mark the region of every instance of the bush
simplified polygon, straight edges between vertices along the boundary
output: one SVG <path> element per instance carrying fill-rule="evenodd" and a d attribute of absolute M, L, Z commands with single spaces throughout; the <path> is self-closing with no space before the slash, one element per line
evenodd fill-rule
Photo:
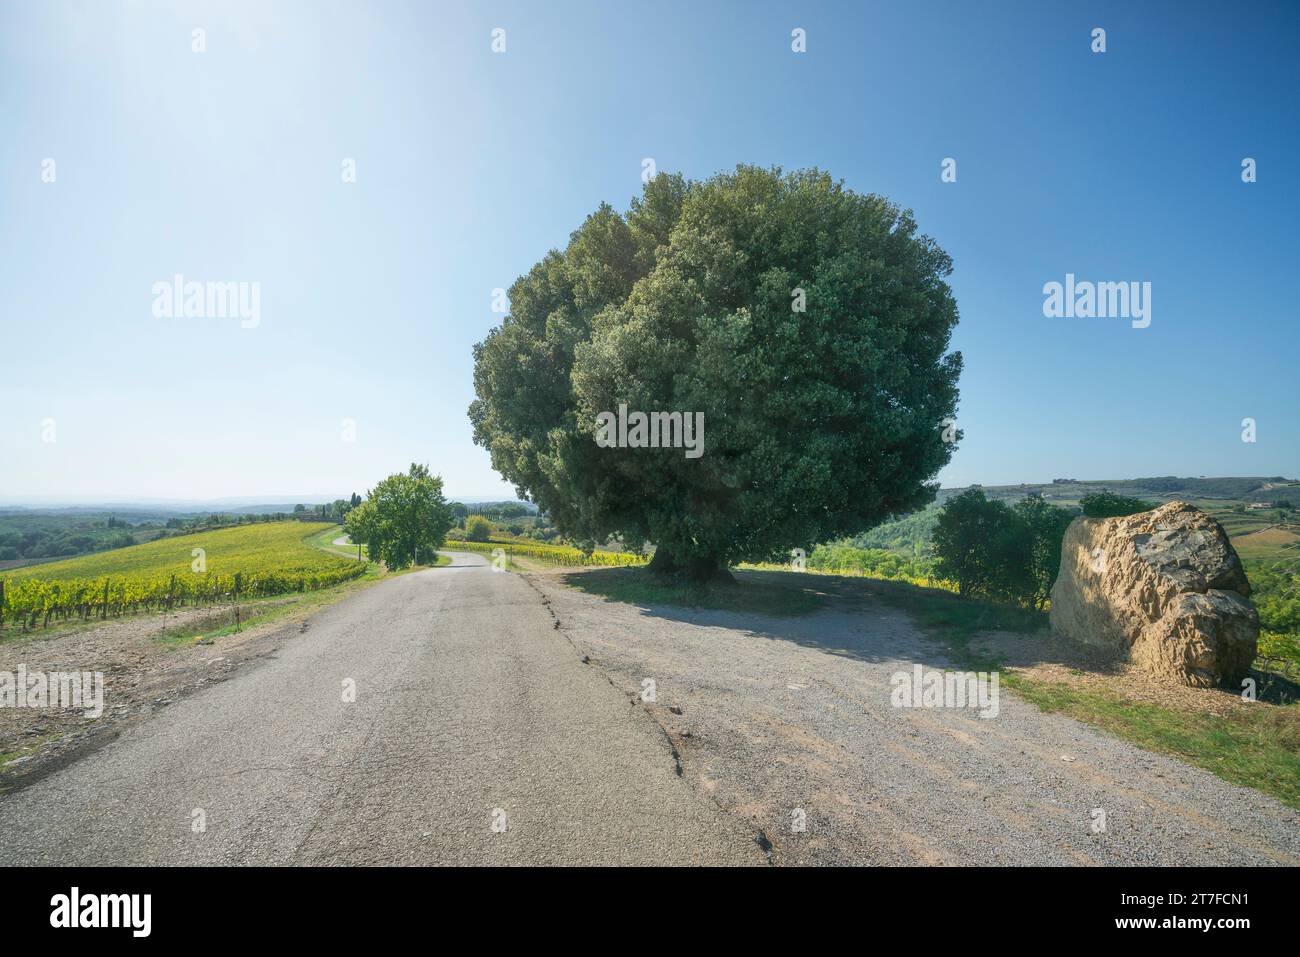
<path fill-rule="evenodd" d="M 1030 563 L 1027 584 L 1031 587 L 1022 597 L 1035 607 L 1042 608 L 1049 598 L 1051 589 L 1059 573 L 1064 535 L 1073 518 L 1068 510 L 1047 503 L 1040 495 L 1029 495 L 1014 506 L 1013 511 L 1023 526 L 1023 533 L 1028 537 Z"/>
<path fill-rule="evenodd" d="M 1109 492 L 1099 492 L 1083 496 L 1080 500 L 1080 506 L 1085 516 L 1092 518 L 1120 517 L 1150 510 L 1156 507 L 1155 504 L 1138 499 L 1119 495 Z"/>
<path fill-rule="evenodd" d="M 468 518 L 465 528 L 466 540 L 473 542 L 486 542 L 490 540 L 494 531 L 492 523 L 482 516 L 475 515 Z"/>
<path fill-rule="evenodd" d="M 988 500 L 980 488 L 972 488 L 949 500 L 941 510 L 933 536 L 937 576 L 956 583 L 960 595 L 1009 598 L 1022 594 L 1029 589 L 1030 549 L 1013 510 L 1002 501 Z"/>
<path fill-rule="evenodd" d="M 1000 501 L 987 499 L 980 488 L 972 488 L 949 500 L 940 511 L 933 538 L 937 576 L 956 583 L 960 595 L 988 597 L 1042 608 L 1059 571 L 1061 543 L 1072 516 L 1065 510 L 1047 503 L 1040 496 L 1029 496 L 1012 507 Z"/>

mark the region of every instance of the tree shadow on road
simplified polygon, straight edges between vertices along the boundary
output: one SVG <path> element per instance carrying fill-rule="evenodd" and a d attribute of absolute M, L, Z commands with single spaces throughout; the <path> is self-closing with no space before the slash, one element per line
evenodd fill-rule
<path fill-rule="evenodd" d="M 743 569 L 735 571 L 736 582 L 693 586 L 666 583 L 642 569 L 617 568 L 570 572 L 561 576 L 566 586 L 638 607 L 644 615 L 673 621 L 739 630 L 759 638 L 790 641 L 840 656 L 869 661 L 913 660 L 939 667 L 991 664 L 973 651 L 970 639 L 987 632 L 1028 637 L 1046 628 L 1046 616 L 1036 611 L 961 598 L 949 592 L 899 582 L 844 576 Z"/>

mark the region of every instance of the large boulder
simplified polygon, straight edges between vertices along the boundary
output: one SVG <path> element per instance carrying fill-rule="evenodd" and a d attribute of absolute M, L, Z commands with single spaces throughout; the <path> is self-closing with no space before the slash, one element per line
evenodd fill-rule
<path fill-rule="evenodd" d="M 1247 599 L 1251 590 L 1242 565 L 1220 523 L 1190 504 L 1175 501 L 1146 512 L 1108 519 L 1077 518 L 1070 524 L 1064 537 L 1060 573 L 1051 593 L 1050 619 L 1053 630 L 1069 638 L 1119 651 L 1144 670 L 1198 687 L 1239 684 L 1255 658 L 1259 626 L 1258 614 Z"/>

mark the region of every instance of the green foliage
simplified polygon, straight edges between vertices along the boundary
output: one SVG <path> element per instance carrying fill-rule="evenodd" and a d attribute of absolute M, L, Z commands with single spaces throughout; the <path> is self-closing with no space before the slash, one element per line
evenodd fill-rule
<path fill-rule="evenodd" d="M 939 505 L 931 504 L 921 510 L 888 521 L 855 536 L 852 541 L 856 547 L 871 549 L 891 549 L 920 556 L 929 554 L 932 535 L 939 513 Z"/>
<path fill-rule="evenodd" d="M 972 488 L 950 499 L 940 511 L 934 533 L 935 571 L 939 577 L 956 582 L 960 593 L 1016 602 L 1043 608 L 1060 568 L 1060 554 L 1063 537 L 1072 517 L 1069 512 L 1032 495 L 1009 507 L 1005 502 L 987 499 L 982 489 Z"/>
<path fill-rule="evenodd" d="M 1020 533 L 1028 539 L 1029 573 L 1025 581 L 1029 589 L 1019 597 L 1038 608 L 1044 608 L 1060 569 L 1062 544 L 1065 533 L 1073 517 L 1069 511 L 1050 504 L 1038 495 L 1030 495 L 1015 504 L 1011 509 L 1021 526 Z"/>
<path fill-rule="evenodd" d="M 1014 511 L 1003 502 L 987 500 L 981 488 L 972 488 L 950 499 L 941 510 L 934 532 L 933 543 L 936 559 L 935 570 L 940 577 L 956 583 L 962 596 L 980 596 L 998 599 L 1015 599 L 1030 589 L 1031 545 Z"/>
<path fill-rule="evenodd" d="M 1262 628 L 1270 631 L 1300 633 L 1300 560 L 1256 565 L 1249 570 L 1249 578 L 1252 588 L 1252 597 L 1260 614 Z"/>
<path fill-rule="evenodd" d="M 110 513 L 76 509 L 63 510 L 26 510 L 11 512 L 0 511 L 0 561 L 43 559 L 72 556 L 133 545 L 161 535 L 164 523 L 158 514 L 133 513 L 134 521 Z"/>
<path fill-rule="evenodd" d="M 531 516 L 535 510 L 524 503 L 518 502 L 494 502 L 492 503 L 478 503 L 473 507 L 472 512 L 495 521 Z"/>
<path fill-rule="evenodd" d="M 1092 518 L 1120 517 L 1150 510 L 1157 506 L 1153 503 L 1106 491 L 1084 495 L 1079 502 L 1085 516 Z"/>
<path fill-rule="evenodd" d="M 396 473 L 386 478 L 368 493 L 366 500 L 348 513 L 344 526 L 352 542 L 366 544 L 371 559 L 382 560 L 389 569 L 405 568 L 422 558 L 428 563 L 434 560 L 436 550 L 441 547 L 453 523 L 452 510 L 442 495 L 442 478 L 430 475 L 427 466 L 412 463 L 407 473 Z"/>
<path fill-rule="evenodd" d="M 923 559 L 911 559 L 891 551 L 880 549 L 861 549 L 845 541 L 839 543 L 818 545 L 807 559 L 808 567 L 814 570 L 842 574 L 859 574 L 875 578 L 916 582 L 928 580 L 934 577 L 933 561 Z"/>
<path fill-rule="evenodd" d="M 465 525 L 466 533 L 466 540 L 473 542 L 486 542 L 490 540 L 494 531 L 494 527 L 490 521 L 481 515 L 474 515 L 469 517 Z"/>
<path fill-rule="evenodd" d="M 942 440 L 940 421 L 954 413 L 961 356 L 946 352 L 958 312 L 948 284 L 951 260 L 932 240 L 919 234 L 910 213 L 875 195 L 856 195 L 817 170 L 789 174 L 746 166 L 700 183 L 664 174 L 650 181 L 624 217 L 604 204 L 574 232 L 564 252 L 553 251 L 510 288 L 511 314 L 474 349 L 476 398 L 469 410 L 476 442 L 490 450 L 494 467 L 544 510 L 559 530 L 576 541 L 655 542 L 657 567 L 709 572 L 726 562 L 782 559 L 792 545 L 841 537 L 926 504 L 935 493 L 927 482 L 948 460 L 954 447 Z M 596 416 L 624 404 L 631 410 L 702 413 L 706 427 L 703 457 L 689 460 L 680 448 L 610 449 L 594 443 Z M 807 311 L 792 310 L 796 288 L 802 290 Z"/>

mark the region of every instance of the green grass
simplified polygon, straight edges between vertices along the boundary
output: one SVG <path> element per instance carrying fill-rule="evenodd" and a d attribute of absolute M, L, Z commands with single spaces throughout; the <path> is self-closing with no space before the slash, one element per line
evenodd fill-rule
<path fill-rule="evenodd" d="M 313 546 L 327 552 L 351 559 L 355 561 L 357 557 L 357 545 L 351 545 L 338 546 L 334 544 L 334 540 L 345 535 L 342 525 L 331 525 L 322 530 L 307 537 L 307 542 Z M 364 544 L 360 547 L 363 560 L 368 560 L 368 548 Z"/>
<path fill-rule="evenodd" d="M 1290 524 L 1286 526 L 1264 527 L 1244 535 L 1230 535 L 1231 542 L 1242 560 L 1269 562 L 1291 560 L 1300 566 L 1300 526 Z"/>
<path fill-rule="evenodd" d="M 62 737 L 64 732 L 54 732 L 28 737 L 28 742 L 21 747 L 7 752 L 0 752 L 0 770 L 13 761 L 19 758 L 36 753 L 45 745 Z M 0 794 L 6 793 L 4 789 L 0 787 Z"/>
<path fill-rule="evenodd" d="M 38 745 L 34 744 L 13 751 L 5 752 L 0 752 L 0 768 L 2 768 L 7 764 L 16 759 L 32 753 L 37 750 Z"/>
<path fill-rule="evenodd" d="M 1015 672 L 1002 671 L 1002 684 L 1046 712 L 1063 713 L 1151 751 L 1169 754 L 1211 772 L 1233 784 L 1256 788 L 1295 808 L 1300 808 L 1300 705 L 1277 705 L 1261 702 L 1223 717 L 1206 713 L 1189 713 L 1157 704 L 1130 700 L 1113 690 L 1083 689 L 1060 683 L 1028 679 Z"/>
<path fill-rule="evenodd" d="M 991 631 L 1034 632 L 1048 627 L 1048 616 L 1046 612 L 1005 604 L 962 597 L 947 590 L 922 587 L 902 582 L 873 580 L 870 587 L 870 594 L 907 613 L 925 628 L 941 633 L 946 640 L 960 649 L 967 649 L 970 639 L 978 633 Z"/>
<path fill-rule="evenodd" d="M 688 608 L 710 609 L 787 617 L 807 614 L 824 606 L 826 598 L 813 589 L 795 584 L 773 584 L 750 581 L 722 582 L 699 585 L 666 581 L 642 568 L 619 568 L 564 575 L 565 583 L 579 590 L 615 601 L 638 605 L 664 605 Z"/>

